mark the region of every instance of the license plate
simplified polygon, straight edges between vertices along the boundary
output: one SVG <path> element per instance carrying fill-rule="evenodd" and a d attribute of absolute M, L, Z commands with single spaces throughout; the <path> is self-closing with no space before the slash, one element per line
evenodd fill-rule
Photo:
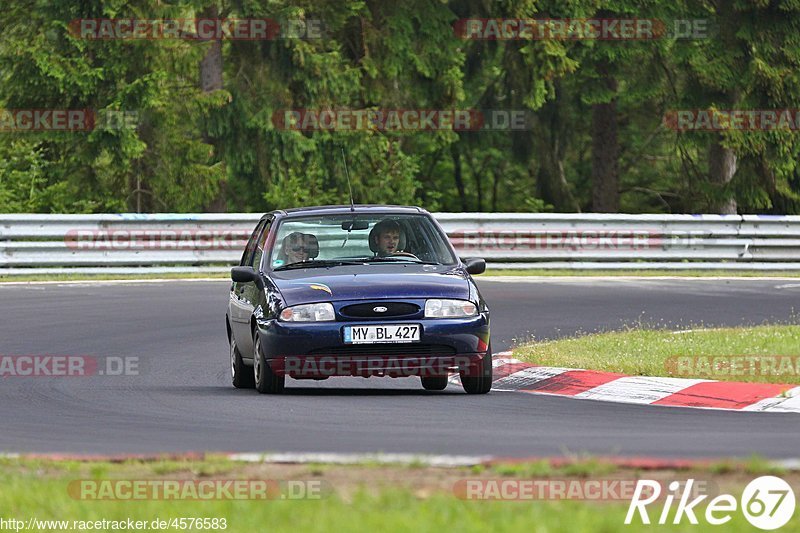
<path fill-rule="evenodd" d="M 408 343 L 421 341 L 421 326 L 414 324 L 398 324 L 395 325 L 344 326 L 344 342 L 347 344 L 368 344 L 391 343 Z"/>

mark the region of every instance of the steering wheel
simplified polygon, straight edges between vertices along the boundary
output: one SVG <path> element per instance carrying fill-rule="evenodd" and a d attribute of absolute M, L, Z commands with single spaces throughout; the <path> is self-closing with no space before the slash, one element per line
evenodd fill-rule
<path fill-rule="evenodd" d="M 403 251 L 400 251 L 389 254 L 388 257 L 395 256 L 409 257 L 414 259 L 419 260 L 419 257 L 411 253 Z"/>

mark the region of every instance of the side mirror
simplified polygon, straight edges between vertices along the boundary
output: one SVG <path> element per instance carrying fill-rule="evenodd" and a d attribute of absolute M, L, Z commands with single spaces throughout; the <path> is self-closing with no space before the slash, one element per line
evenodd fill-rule
<path fill-rule="evenodd" d="M 472 275 L 475 275 L 484 273 L 486 269 L 486 263 L 484 259 L 480 258 L 464 258 L 462 260 L 465 266 L 468 273 Z"/>
<path fill-rule="evenodd" d="M 260 274 L 253 269 L 253 267 L 247 266 L 239 266 L 237 267 L 233 267 L 231 271 L 231 279 L 235 282 L 243 283 L 254 282 L 259 289 L 264 289 L 264 284 Z"/>

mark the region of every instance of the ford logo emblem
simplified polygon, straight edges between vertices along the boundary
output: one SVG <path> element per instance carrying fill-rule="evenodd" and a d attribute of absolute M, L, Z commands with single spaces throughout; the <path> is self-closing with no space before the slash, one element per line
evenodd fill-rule
<path fill-rule="evenodd" d="M 387 311 L 388 309 L 385 307 L 381 306 L 377 306 L 373 308 L 373 311 L 377 313 L 383 313 Z"/>

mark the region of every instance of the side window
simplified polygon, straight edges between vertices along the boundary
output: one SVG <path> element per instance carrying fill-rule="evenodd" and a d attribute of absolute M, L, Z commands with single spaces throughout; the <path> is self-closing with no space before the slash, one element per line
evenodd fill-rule
<path fill-rule="evenodd" d="M 250 237 L 247 244 L 243 254 L 240 262 L 240 266 L 246 266 L 251 264 L 251 260 L 256 243 L 263 227 L 267 220 L 261 220 L 257 225 Z"/>
<path fill-rule="evenodd" d="M 271 222 L 267 221 L 265 226 L 261 234 L 256 242 L 257 242 L 253 256 L 250 264 L 254 269 L 258 270 L 260 266 L 261 260 L 264 253 L 265 244 L 270 232 Z"/>

